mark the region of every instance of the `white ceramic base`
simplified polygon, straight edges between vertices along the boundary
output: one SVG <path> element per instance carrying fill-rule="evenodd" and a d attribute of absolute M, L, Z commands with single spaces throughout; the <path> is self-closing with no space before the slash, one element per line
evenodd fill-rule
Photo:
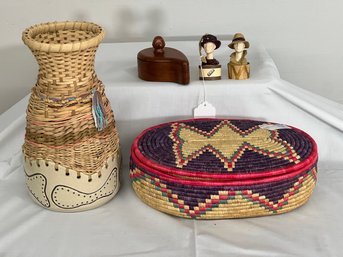
<path fill-rule="evenodd" d="M 45 162 L 44 160 L 30 161 L 26 159 L 24 162 L 24 167 L 26 175 L 26 183 L 32 198 L 36 203 L 43 207 L 54 211 L 69 212 L 77 212 L 92 209 L 104 204 L 113 198 L 119 189 L 119 172 L 121 160 L 120 154 L 113 158 L 111 156 L 107 161 L 107 165 L 104 165 L 101 171 L 101 177 L 97 173 L 90 176 L 80 173 L 79 178 L 75 170 L 66 170 L 63 166 L 59 165 L 57 170 L 54 162 Z"/>

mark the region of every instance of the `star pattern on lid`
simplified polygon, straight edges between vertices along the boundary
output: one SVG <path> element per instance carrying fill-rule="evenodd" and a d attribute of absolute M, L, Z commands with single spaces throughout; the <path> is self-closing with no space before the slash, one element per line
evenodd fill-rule
<path fill-rule="evenodd" d="M 185 167 L 190 161 L 195 159 L 207 151 L 212 153 L 222 162 L 225 169 L 230 173 L 235 168 L 235 164 L 242 156 L 246 150 L 250 150 L 261 155 L 261 161 L 263 161 L 263 156 L 267 156 L 271 158 L 283 159 L 293 163 L 300 163 L 300 157 L 289 143 L 278 137 L 278 130 L 273 131 L 261 128 L 257 125 L 245 130 L 242 130 L 227 120 L 223 120 L 210 131 L 208 132 L 184 123 L 175 123 L 171 124 L 172 129 L 169 136 L 173 141 L 173 149 L 176 161 L 176 165 L 179 169 Z M 259 165 L 257 163 L 252 165 Z"/>

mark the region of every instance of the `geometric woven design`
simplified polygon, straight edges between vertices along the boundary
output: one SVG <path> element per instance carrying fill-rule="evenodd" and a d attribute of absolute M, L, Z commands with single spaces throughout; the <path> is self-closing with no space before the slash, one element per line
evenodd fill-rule
<path fill-rule="evenodd" d="M 280 214 L 296 208 L 306 202 L 314 189 L 316 181 L 316 169 L 314 168 L 301 176 L 289 187 L 284 190 L 281 198 L 274 202 L 264 195 L 250 189 L 242 190 L 219 190 L 212 194 L 210 194 L 204 199 L 197 198 L 198 202 L 194 205 L 188 204 L 185 200 L 186 196 L 181 195 L 169 188 L 168 184 L 162 182 L 158 179 L 152 177 L 137 169 L 132 170 L 130 174 L 134 190 L 139 197 L 145 200 L 148 205 L 164 212 L 187 218 L 205 219 L 236 218 Z M 192 191 L 187 192 L 190 196 Z M 239 209 L 241 213 L 235 211 Z"/>
<path fill-rule="evenodd" d="M 304 204 L 309 198 L 316 184 L 317 147 L 313 139 L 303 131 L 295 128 L 260 121 L 219 119 L 194 119 L 163 124 L 144 130 L 134 141 L 131 152 L 130 175 L 133 188 L 140 199 L 151 207 L 169 214 L 186 218 L 207 219 L 237 218 L 270 215 L 283 213 L 294 209 Z"/>
<path fill-rule="evenodd" d="M 235 163 L 243 154 L 246 149 L 270 157 L 281 158 L 290 162 L 298 163 L 300 158 L 288 142 L 278 138 L 278 132 L 260 128 L 259 126 L 254 126 L 246 130 L 242 130 L 232 124 L 227 120 L 223 120 L 210 131 L 203 131 L 195 127 L 187 125 L 183 123 L 176 123 L 172 124 L 172 130 L 169 136 L 174 142 L 173 148 L 175 155 L 177 167 L 182 168 L 187 165 L 189 161 L 194 159 L 201 155 L 207 151 L 214 154 L 224 165 L 229 172 L 235 167 Z"/>

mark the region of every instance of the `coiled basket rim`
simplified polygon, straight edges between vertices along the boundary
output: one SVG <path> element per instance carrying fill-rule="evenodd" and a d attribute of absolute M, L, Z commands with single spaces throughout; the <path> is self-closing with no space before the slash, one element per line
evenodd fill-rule
<path fill-rule="evenodd" d="M 105 33 L 102 27 L 96 24 L 91 22 L 77 21 L 67 21 L 59 22 L 50 22 L 37 24 L 30 27 L 24 30 L 22 34 L 22 39 L 27 46 L 33 51 L 54 52 L 70 52 L 83 50 L 92 47 L 98 46 L 103 39 L 105 35 Z M 51 33 L 59 31 L 69 31 L 76 30 L 93 33 L 94 35 L 87 39 L 83 40 L 79 40 L 75 42 L 65 43 L 47 43 L 41 42 L 35 39 L 36 36 L 41 33 Z"/>

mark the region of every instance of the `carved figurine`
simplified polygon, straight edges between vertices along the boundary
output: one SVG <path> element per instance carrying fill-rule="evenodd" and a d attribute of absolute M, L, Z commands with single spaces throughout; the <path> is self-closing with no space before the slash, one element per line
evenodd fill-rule
<path fill-rule="evenodd" d="M 221 66 L 218 61 L 214 58 L 214 50 L 218 49 L 220 47 L 221 43 L 214 35 L 208 34 L 204 34 L 206 35 L 203 35 L 199 43 L 199 51 L 201 58 L 202 63 L 199 67 L 199 79 L 210 80 L 220 80 L 221 78 Z M 206 56 L 202 56 L 201 52 L 203 48 L 204 52 L 205 50 Z"/>
<path fill-rule="evenodd" d="M 246 58 L 247 54 L 247 50 L 246 50 L 250 45 L 248 41 L 246 41 L 244 35 L 241 33 L 236 33 L 232 41 L 228 46 L 229 48 L 234 49 L 234 51 L 230 56 L 230 60 L 228 64 L 228 75 L 229 79 L 233 79 L 238 80 L 248 79 L 250 75 L 250 67 L 249 63 Z"/>

